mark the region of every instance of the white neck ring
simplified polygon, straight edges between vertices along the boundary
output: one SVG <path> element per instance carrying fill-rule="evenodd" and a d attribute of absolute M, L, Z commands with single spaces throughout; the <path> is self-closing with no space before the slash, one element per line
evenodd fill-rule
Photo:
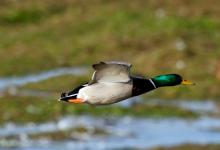
<path fill-rule="evenodd" d="M 152 80 L 153 79 L 149 79 L 149 80 L 155 89 L 157 88 L 155 84 Z"/>

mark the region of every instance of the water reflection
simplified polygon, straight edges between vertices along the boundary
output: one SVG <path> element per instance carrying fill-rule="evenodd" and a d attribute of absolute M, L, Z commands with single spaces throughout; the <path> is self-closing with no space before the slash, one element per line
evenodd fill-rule
<path fill-rule="evenodd" d="M 0 78 L 0 90 L 3 90 L 10 87 L 17 86 L 21 86 L 31 82 L 39 82 L 39 81 L 62 75 L 70 74 L 75 75 L 80 75 L 85 74 L 87 73 L 87 69 L 82 67 L 77 67 L 73 68 L 62 68 L 46 71 L 38 74 L 34 74 L 20 77 L 14 77 Z"/>
<path fill-rule="evenodd" d="M 154 106 L 171 106 L 180 107 L 180 108 L 188 110 L 202 114 L 213 113 L 219 112 L 215 102 L 211 100 L 204 100 L 200 101 L 192 100 L 194 101 L 186 100 L 168 100 L 154 99 L 150 100 L 144 99 L 145 98 L 138 96 L 140 97 L 134 97 L 116 104 L 124 107 L 131 107 L 132 105 L 139 104 L 144 104 Z"/>
<path fill-rule="evenodd" d="M 95 118 L 87 116 L 76 117 L 70 116 L 72 117 L 65 117 L 56 122 L 51 122 L 43 124 L 28 124 L 23 126 L 19 126 L 12 124 L 8 124 L 0 129 L 0 135 L 1 139 L 7 136 L 19 136 L 10 141 L 0 140 L 1 147 L 7 148 L 8 147 L 15 147 L 19 150 L 29 149 L 33 150 L 37 148 L 44 150 L 57 150 L 62 148 L 69 149 L 92 149 L 95 147 L 98 149 L 111 149 L 134 148 L 149 148 L 159 146 L 170 146 L 179 144 L 190 143 L 204 144 L 215 143 L 220 143 L 220 132 L 213 132 L 212 129 L 220 127 L 220 119 L 216 118 L 202 117 L 196 120 L 189 120 L 173 118 L 159 119 L 139 119 L 130 117 L 114 118 Z M 54 132 L 58 130 L 65 130 L 79 126 L 82 126 L 89 129 L 83 134 L 74 135 L 79 136 L 76 140 L 71 138 L 58 141 L 50 140 L 46 138 L 41 138 L 37 140 L 28 139 L 29 134 L 49 132 Z M 106 131 L 108 134 L 99 135 L 91 134 L 93 129 L 94 128 L 100 128 Z"/>
<path fill-rule="evenodd" d="M 214 143 L 220 143 L 220 132 L 215 129 L 220 129 L 220 118 L 207 117 L 207 113 L 213 113 L 217 112 L 216 104 L 212 101 L 179 101 L 149 100 L 145 100 L 140 97 L 135 97 L 117 104 L 125 107 L 129 107 L 138 103 L 143 103 L 149 105 L 155 105 L 176 106 L 203 114 L 203 116 L 195 120 L 190 120 L 174 118 L 155 119 L 145 118 L 137 118 L 129 117 L 113 118 L 109 117 L 103 118 L 96 118 L 89 116 L 70 116 L 61 118 L 57 121 L 39 124 L 31 123 L 23 125 L 19 125 L 12 123 L 8 123 L 1 127 L 0 128 L 0 149 L 27 150 L 58 150 L 62 149 L 69 150 L 75 149 L 79 150 L 90 149 L 94 149 L 94 147 L 98 150 L 132 148 L 130 149 L 139 148 L 148 148 L 162 146 L 170 146 L 187 143 L 207 144 Z M 31 82 L 35 82 L 57 76 L 67 74 L 81 75 L 86 73 L 88 69 L 82 68 L 63 68 L 49 71 L 34 75 L 29 75 L 22 77 L 18 77 L 4 78 L 0 79 L 0 90 L 15 86 L 20 86 Z M 59 141 L 52 138 L 41 136 L 35 139 L 31 138 L 32 135 L 38 134 L 61 133 L 66 131 L 72 132 L 69 136 L 61 138 Z M 43 96 L 41 97 L 50 96 L 48 93 L 27 90 L 18 92 L 22 95 Z M 79 133 L 74 130 L 79 127 L 84 128 L 84 133 Z M 95 129 L 99 129 L 102 133 L 97 134 Z"/>

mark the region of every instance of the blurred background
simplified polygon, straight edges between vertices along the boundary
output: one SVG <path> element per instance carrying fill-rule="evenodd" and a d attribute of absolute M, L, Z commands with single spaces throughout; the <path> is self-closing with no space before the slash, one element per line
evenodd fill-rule
<path fill-rule="evenodd" d="M 220 150 L 220 105 L 219 101 L 220 75 L 220 12 L 218 0 L 166 0 L 139 0 L 135 1 L 121 0 L 37 0 L 0 0 L 0 7 L 0 130 L 0 149 L 27 150 L 58 150 L 62 149 L 69 150 L 75 149 L 80 150 L 88 149 L 133 150 L 184 150 L 188 149 L 195 150 Z M 90 65 L 102 61 L 109 61 L 118 60 L 133 63 L 132 73 L 149 77 L 169 73 L 177 73 L 195 82 L 197 86 L 182 86 L 162 88 L 139 97 L 135 97 L 123 102 L 108 106 L 97 107 L 86 105 L 73 105 L 57 101 L 61 92 L 70 90 L 79 84 L 90 80 L 93 70 Z"/>

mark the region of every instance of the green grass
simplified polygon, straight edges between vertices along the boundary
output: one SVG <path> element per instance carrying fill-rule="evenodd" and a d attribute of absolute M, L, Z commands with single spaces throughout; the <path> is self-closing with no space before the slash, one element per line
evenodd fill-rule
<path fill-rule="evenodd" d="M 216 67 L 219 62 L 220 52 L 219 34 L 220 30 L 219 11 L 218 7 L 219 1 L 215 0 L 207 1 L 180 1 L 173 3 L 169 1 L 146 1 L 142 0 L 129 2 L 125 1 L 109 1 L 93 0 L 91 5 L 82 1 L 73 1 L 47 0 L 31 1 L 25 0 L 21 3 L 16 1 L 10 2 L 2 2 L 0 13 L 0 61 L 1 67 L 0 72 L 0 76 L 14 76 L 40 72 L 45 70 L 62 67 L 83 66 L 88 66 L 102 60 L 120 60 L 129 62 L 133 64 L 132 72 L 149 76 L 170 73 L 179 73 L 185 78 L 194 81 L 197 85 L 193 87 L 186 87 L 164 88 L 151 93 L 146 97 L 151 98 L 157 97 L 171 99 L 177 98 L 194 99 L 219 99 L 220 94 L 218 90 L 220 87 L 219 81 L 216 76 Z M 29 88 L 58 92 L 71 88 L 83 81 L 89 79 L 89 76 L 76 79 L 80 81 L 73 81 L 69 77 L 62 79 L 53 79 L 35 84 L 31 84 L 24 87 Z M 177 51 L 176 45 L 179 41 L 185 44 L 185 49 L 182 51 Z M 183 61 L 186 67 L 182 69 L 178 69 L 175 64 L 179 61 Z"/>
<path fill-rule="evenodd" d="M 54 93 L 58 93 L 66 91 L 66 92 L 71 90 L 78 86 L 87 82 L 91 80 L 89 76 L 87 75 L 80 76 L 70 75 L 62 75 L 64 76 L 55 77 L 45 80 L 35 83 L 30 83 L 25 85 L 19 88 L 22 89 L 26 89 L 38 91 L 42 91 Z"/>
<path fill-rule="evenodd" d="M 61 130 L 53 132 L 38 133 L 29 135 L 30 139 L 34 140 L 38 140 L 44 138 L 45 138 L 55 141 L 73 140 L 78 140 L 77 137 L 78 134 L 81 134 L 90 132 L 91 135 L 91 131 L 86 127 L 80 126 L 78 127 L 76 127 L 71 129 L 65 130 Z M 99 128 L 94 128 L 94 130 L 92 132 L 93 135 L 98 136 L 105 136 L 109 134 L 105 129 Z M 76 132 L 76 136 L 75 134 Z"/>
<path fill-rule="evenodd" d="M 92 106 L 85 104 L 75 105 L 77 104 L 71 104 L 63 102 L 58 102 L 57 99 L 47 98 L 27 97 L 9 96 L 5 96 L 0 98 L 1 104 L 2 106 L 0 112 L 1 113 L 0 120 L 0 124 L 4 124 L 6 122 L 14 122 L 24 124 L 22 123 L 35 122 L 35 123 L 42 122 L 56 120 L 66 115 L 90 115 L 100 117 L 112 116 L 113 117 L 127 116 L 142 117 L 151 117 L 155 118 L 172 117 L 177 117 L 190 118 L 192 119 L 198 117 L 198 114 L 196 113 L 179 108 L 170 106 L 159 106 L 139 105 L 135 105 L 131 107 L 127 108 L 115 105 L 105 106 Z"/>
<path fill-rule="evenodd" d="M 20 76 L 39 72 L 55 68 L 64 67 L 85 66 L 89 67 L 94 63 L 105 60 L 119 60 L 129 62 L 133 64 L 132 73 L 139 74 L 150 77 L 160 74 L 175 73 L 181 74 L 185 79 L 189 79 L 196 83 L 196 86 L 184 86 L 161 88 L 144 95 L 144 99 L 160 98 L 161 99 L 184 99 L 195 100 L 214 99 L 218 100 L 220 96 L 220 82 L 216 75 L 220 56 L 220 25 L 219 16 L 220 18 L 219 0 L 214 0 L 208 1 L 204 0 L 196 1 L 162 1 L 146 0 L 135 1 L 93 0 L 88 3 L 84 1 L 54 0 L 40 0 L 36 1 L 25 0 L 21 1 L 2 1 L 0 7 L 0 62 L 1 66 L 0 73 L 0 77 Z M 19 91 L 24 89 L 48 92 L 52 96 L 43 98 L 39 97 L 29 97 L 1 96 L 0 123 L 2 124 L 9 121 L 20 123 L 31 122 L 42 122 L 50 120 L 55 120 L 67 114 L 75 115 L 90 114 L 96 116 L 104 117 L 108 114 L 115 116 L 122 116 L 126 115 L 142 117 L 180 117 L 193 118 L 197 116 L 195 113 L 174 107 L 151 106 L 145 105 L 141 106 L 137 105 L 130 108 L 125 108 L 115 105 L 99 107 L 94 107 L 86 105 L 73 105 L 57 102 L 57 98 L 61 92 L 70 90 L 80 84 L 90 80 L 92 73 L 92 68 L 87 75 L 81 77 L 68 75 L 53 78 L 36 83 L 32 83 L 19 87 Z M 185 62 L 185 68 L 179 69 L 175 66 L 178 61 Z M 184 45 L 182 51 L 176 47 L 179 43 Z"/>
<path fill-rule="evenodd" d="M 27 10 L 17 10 L 19 11 L 14 10 L 0 17 L 0 19 L 1 23 L 10 24 L 22 23 L 35 22 L 36 22 L 42 18 L 41 16 L 42 12 L 40 10 L 36 10 L 32 8 L 33 9 Z"/>
<path fill-rule="evenodd" d="M 27 137 L 32 140 L 37 140 L 46 139 L 56 141 L 74 140 L 78 140 L 78 135 L 80 134 L 84 134 L 88 133 L 93 135 L 96 136 L 108 136 L 110 133 L 104 129 L 102 128 L 96 127 L 92 130 L 87 127 L 85 127 L 81 125 L 82 126 L 77 126 L 72 128 L 66 129 L 63 130 L 63 129 L 55 131 L 50 132 L 36 133 L 27 134 Z M 19 136 L 17 135 L 8 135 L 10 136 L 0 137 L 1 142 L 2 141 L 6 141 L 5 140 L 9 141 L 13 141 L 13 140 L 17 141 L 19 140 Z"/>

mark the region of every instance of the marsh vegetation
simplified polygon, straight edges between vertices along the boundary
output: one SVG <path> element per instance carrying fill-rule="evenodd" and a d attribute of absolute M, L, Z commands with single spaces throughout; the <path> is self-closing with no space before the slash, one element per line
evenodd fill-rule
<path fill-rule="evenodd" d="M 15 147 L 22 148 L 30 146 L 36 147 L 40 142 L 52 144 L 54 149 L 58 149 L 64 145 L 70 145 L 69 149 L 74 146 L 84 149 L 80 145 L 83 141 L 89 145 L 96 143 L 102 149 L 105 144 L 105 140 L 100 143 L 100 136 L 112 143 L 113 148 L 143 149 L 148 148 L 158 150 L 175 149 L 173 150 L 190 149 L 194 150 L 201 149 L 219 149 L 219 143 L 217 139 L 220 135 L 217 130 L 220 126 L 218 122 L 219 115 L 220 63 L 220 24 L 219 20 L 220 14 L 219 1 L 215 0 L 207 1 L 165 1 L 159 0 L 139 1 L 91 0 L 91 2 L 74 0 L 41 0 L 37 1 L 23 0 L 23 2 L 2 0 L 0 4 L 0 62 L 1 66 L 0 73 L 0 100 L 1 104 L 0 113 L 0 148 Z M 95 107 L 87 105 L 71 105 L 57 101 L 61 92 L 70 90 L 74 87 L 89 80 L 92 74 L 91 64 L 103 60 L 119 60 L 133 63 L 132 73 L 151 77 L 159 74 L 178 73 L 187 79 L 193 80 L 197 85 L 193 87 L 185 87 L 181 86 L 169 88 L 162 88 L 144 95 L 139 98 L 130 99 L 128 103 L 99 107 Z M 143 144 L 141 148 L 128 142 L 136 138 L 133 142 L 142 142 L 151 137 L 141 135 L 131 128 L 126 129 L 131 131 L 123 135 L 112 136 L 122 128 L 116 122 L 127 117 L 131 120 L 127 125 L 143 122 L 142 130 L 150 130 L 146 123 L 152 124 L 155 120 L 164 125 L 169 119 L 184 120 L 186 127 L 190 126 L 190 122 L 198 122 L 204 118 L 210 118 L 205 124 L 209 121 L 215 125 L 208 125 L 207 134 L 197 132 L 197 125 L 195 128 L 197 135 L 206 136 L 205 143 L 182 139 L 178 142 L 182 144 L 188 143 L 190 144 L 169 148 L 164 148 L 167 144 L 158 142 L 152 147 Z M 107 123 L 100 127 L 95 124 L 88 126 L 84 123 L 61 130 L 57 124 L 66 116 L 79 117 L 90 116 L 92 121 L 103 118 Z M 34 126 L 36 130 L 43 125 L 51 123 L 54 130 L 44 126 L 42 130 L 37 130 L 40 133 L 24 132 Z M 162 126 L 153 125 L 155 130 L 161 130 L 160 135 L 168 136 L 166 129 L 162 130 Z M 118 138 L 125 139 L 124 147 L 114 147 Z M 83 68 L 85 72 L 77 73 L 70 69 Z M 11 129 L 19 134 L 3 134 L 6 132 L 11 133 Z M 95 140 L 89 143 L 90 137 L 97 136 Z M 179 106 L 184 101 L 188 107 Z M 208 139 L 215 134 L 216 139 Z M 64 69 L 63 73 L 59 73 L 59 69 Z M 24 145 L 19 145 L 20 141 L 24 142 Z M 153 104 L 149 101 L 159 101 Z M 177 132 L 171 134 L 175 137 Z M 185 131 L 190 134 L 190 129 Z M 163 100 L 167 102 L 164 106 Z M 109 129 L 104 127 L 110 125 Z M 59 143 L 63 139 L 64 143 Z M 47 75 L 48 71 L 52 74 Z M 106 116 L 110 118 L 109 122 Z M 152 122 L 147 119 L 153 119 Z"/>

